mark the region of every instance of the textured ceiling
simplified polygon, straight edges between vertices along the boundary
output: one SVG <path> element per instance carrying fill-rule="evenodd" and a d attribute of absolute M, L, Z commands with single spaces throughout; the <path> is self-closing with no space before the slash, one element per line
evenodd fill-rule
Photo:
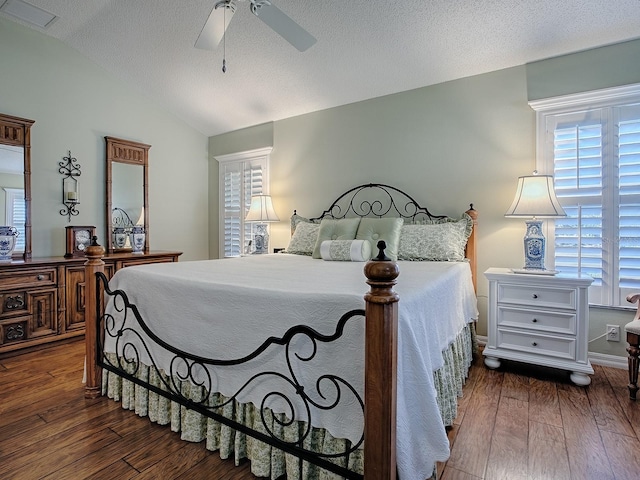
<path fill-rule="evenodd" d="M 271 1 L 318 39 L 316 44 L 302 54 L 251 14 L 248 1 L 240 1 L 226 34 L 227 73 L 222 73 L 222 48 L 206 52 L 193 46 L 216 0 L 28 0 L 32 4 L 60 17 L 45 29 L 32 27 L 65 43 L 159 103 L 204 134 L 210 136 L 253 125 L 525 63 L 640 37 L 640 0 L 275 0 Z"/>

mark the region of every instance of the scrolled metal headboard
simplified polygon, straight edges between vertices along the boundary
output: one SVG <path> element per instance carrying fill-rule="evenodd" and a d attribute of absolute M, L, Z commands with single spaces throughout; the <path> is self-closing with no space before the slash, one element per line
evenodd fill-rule
<path fill-rule="evenodd" d="M 324 218 L 332 218 L 337 219 L 344 218 L 350 215 L 360 217 L 381 217 L 390 216 L 414 220 L 431 220 L 445 218 L 445 215 L 434 215 L 426 208 L 419 205 L 411 196 L 395 187 L 389 185 L 369 183 L 352 188 L 336 199 L 329 208 L 317 217 L 309 220 L 318 221 Z"/>

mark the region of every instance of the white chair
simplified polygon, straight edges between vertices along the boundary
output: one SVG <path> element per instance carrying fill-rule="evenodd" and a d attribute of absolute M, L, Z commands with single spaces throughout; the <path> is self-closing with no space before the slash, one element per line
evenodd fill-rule
<path fill-rule="evenodd" d="M 629 354 L 628 360 L 629 380 L 628 386 L 630 398 L 635 401 L 637 392 L 639 388 L 637 383 L 638 379 L 640 348 L 640 303 L 638 309 L 632 322 L 625 325 L 625 330 L 627 338 L 627 342 L 629 345 L 626 350 Z M 640 298 L 640 293 L 627 296 L 627 301 L 631 303 L 636 304 Z"/>

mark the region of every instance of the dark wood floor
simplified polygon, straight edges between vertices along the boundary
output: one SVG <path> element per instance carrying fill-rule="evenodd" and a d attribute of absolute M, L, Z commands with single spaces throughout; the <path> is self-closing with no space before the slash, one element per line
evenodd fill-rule
<path fill-rule="evenodd" d="M 586 388 L 572 386 L 564 373 L 551 370 L 528 370 L 527 366 L 512 364 L 499 371 L 487 370 L 479 359 L 473 367 L 461 400 L 458 418 L 449 433 L 452 449 L 450 460 L 439 468 L 443 479 L 534 479 L 640 479 L 640 404 L 627 400 L 626 371 L 596 366 L 592 384 Z M 216 453 L 206 451 L 203 445 L 181 442 L 178 435 L 120 408 L 118 404 L 106 399 L 84 400 L 81 381 L 83 362 L 83 343 L 73 343 L 0 360 L 0 479 L 38 479 L 215 479 L 236 480 L 253 478 L 247 464 L 235 468 L 232 461 L 221 461 Z"/>

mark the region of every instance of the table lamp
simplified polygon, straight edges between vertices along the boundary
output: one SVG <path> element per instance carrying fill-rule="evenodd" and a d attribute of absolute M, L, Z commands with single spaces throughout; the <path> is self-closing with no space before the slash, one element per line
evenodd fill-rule
<path fill-rule="evenodd" d="M 545 238 L 542 232 L 542 221 L 537 217 L 562 217 L 566 215 L 556 196 L 552 176 L 548 175 L 539 175 L 535 172 L 530 176 L 520 176 L 518 181 L 516 194 L 512 204 L 505 214 L 505 217 L 531 217 L 532 219 L 526 221 L 527 229 L 524 238 L 525 265 L 523 269 L 512 270 L 516 273 L 553 274 L 557 272 L 545 268 L 544 262 L 545 258 Z"/>
<path fill-rule="evenodd" d="M 273 208 L 271 195 L 255 195 L 251 197 L 251 202 L 249 210 L 245 218 L 245 222 L 257 222 L 254 240 L 255 254 L 259 254 L 268 253 L 268 242 L 269 238 L 266 226 L 266 222 L 275 222 L 280 221 Z"/>

